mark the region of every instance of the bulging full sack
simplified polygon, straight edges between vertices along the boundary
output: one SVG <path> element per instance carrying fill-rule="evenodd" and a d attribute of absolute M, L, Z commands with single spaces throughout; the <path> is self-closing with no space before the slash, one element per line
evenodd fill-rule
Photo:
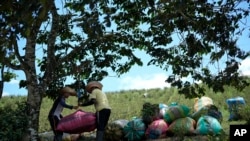
<path fill-rule="evenodd" d="M 183 118 L 179 118 L 172 122 L 169 126 L 167 130 L 167 134 L 170 135 L 180 136 L 187 135 L 194 135 L 195 133 L 195 129 L 196 121 L 193 119 L 189 117 L 185 117 Z"/>
<path fill-rule="evenodd" d="M 190 110 L 187 106 L 183 105 L 178 105 L 174 106 L 169 106 L 169 107 L 166 111 L 163 117 L 165 121 L 169 124 L 175 120 L 181 118 L 187 117 L 189 114 Z"/>
<path fill-rule="evenodd" d="M 123 140 L 123 139 L 125 135 L 125 133 L 123 131 L 125 124 L 126 126 L 129 121 L 124 119 L 120 119 L 109 123 L 108 124 L 105 129 L 105 140 L 110 141 L 118 141 Z"/>
<path fill-rule="evenodd" d="M 166 132 L 168 128 L 168 124 L 163 120 L 165 119 L 159 119 L 154 121 L 147 127 L 149 128 L 147 128 L 145 133 L 147 138 L 150 139 L 158 139 L 166 137 Z"/>
<path fill-rule="evenodd" d="M 138 118 L 136 118 L 132 120 L 127 123 L 127 125 L 125 125 L 123 130 L 125 134 L 125 138 L 129 141 L 138 141 L 142 140 L 143 136 L 144 138 L 146 128 L 145 124 L 142 119 Z"/>
<path fill-rule="evenodd" d="M 206 106 L 213 105 L 214 104 L 212 99 L 209 97 L 204 96 L 200 98 L 195 98 L 194 103 L 194 111 L 196 112 L 200 110 L 201 109 Z"/>
<path fill-rule="evenodd" d="M 77 110 L 77 111 L 73 113 L 62 118 L 59 122 L 58 127 L 57 125 L 57 130 L 60 131 L 67 133 L 80 134 L 78 133 L 88 132 L 92 131 L 96 129 L 96 117 L 95 113 L 82 111 L 83 110 Z"/>
<path fill-rule="evenodd" d="M 223 130 L 222 127 L 217 119 L 211 116 L 203 116 L 201 117 L 200 117 L 198 121 L 196 126 L 196 130 L 197 134 L 204 135 L 217 135 L 221 134 Z"/>

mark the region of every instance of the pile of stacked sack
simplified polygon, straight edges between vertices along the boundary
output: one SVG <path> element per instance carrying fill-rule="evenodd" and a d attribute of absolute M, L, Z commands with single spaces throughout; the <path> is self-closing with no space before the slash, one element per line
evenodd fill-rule
<path fill-rule="evenodd" d="M 212 99 L 208 97 L 202 97 L 195 99 L 194 110 L 191 114 L 191 109 L 187 106 L 182 104 L 174 103 L 169 104 L 171 105 L 162 104 L 164 103 L 156 104 L 144 103 L 143 107 L 141 111 L 141 117 L 136 117 L 129 120 L 122 119 L 114 121 L 108 124 L 105 131 L 105 139 L 109 141 L 117 141 L 124 140 L 133 141 L 137 141 L 149 139 L 158 139 L 170 137 L 174 136 L 187 135 L 220 135 L 223 131 L 221 124 L 222 118 L 222 114 L 218 109 L 213 103 Z"/>

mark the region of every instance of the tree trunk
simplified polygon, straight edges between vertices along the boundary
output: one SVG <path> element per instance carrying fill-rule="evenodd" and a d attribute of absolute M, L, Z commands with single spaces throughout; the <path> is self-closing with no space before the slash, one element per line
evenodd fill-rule
<path fill-rule="evenodd" d="M 39 87 L 31 87 L 29 91 L 27 102 L 29 109 L 28 113 L 29 120 L 27 132 L 29 136 L 28 137 L 28 141 L 37 141 L 38 139 L 39 120 L 40 109 L 42 100 L 41 94 L 38 88 Z"/>
<path fill-rule="evenodd" d="M 2 97 L 4 85 L 4 77 L 3 72 L 4 74 L 4 68 L 5 68 L 3 64 L 2 65 L 0 74 L 1 74 L 0 78 L 1 76 L 0 80 L 1 78 L 0 83 L 0 100 Z"/>
<path fill-rule="evenodd" d="M 0 100 L 2 97 L 3 91 L 3 87 L 4 81 L 0 80 Z"/>
<path fill-rule="evenodd" d="M 28 124 L 27 130 L 26 131 L 26 135 L 23 139 L 23 141 L 39 141 L 38 131 L 39 129 L 39 123 L 40 111 L 43 95 L 45 92 L 46 88 L 46 84 L 44 85 L 43 81 L 39 81 L 37 76 L 36 74 L 36 70 L 34 69 L 26 69 L 25 72 L 27 87 L 28 92 L 27 97 L 27 104 L 28 108 L 27 113 L 29 119 Z M 35 68 L 34 61 L 30 61 L 32 62 L 28 62 L 29 66 L 33 66 L 29 68 Z"/>

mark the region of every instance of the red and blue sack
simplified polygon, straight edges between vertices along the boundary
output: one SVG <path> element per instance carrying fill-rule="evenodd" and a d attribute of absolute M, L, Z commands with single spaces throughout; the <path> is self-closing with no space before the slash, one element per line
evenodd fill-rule
<path fill-rule="evenodd" d="M 76 134 L 82 133 L 85 132 L 90 132 L 96 129 L 96 114 L 91 112 L 86 112 L 81 110 L 77 110 L 77 111 L 73 113 L 62 118 L 59 122 L 56 130 L 67 133 Z"/>
<path fill-rule="evenodd" d="M 145 134 L 148 139 L 158 139 L 165 138 L 166 136 L 166 132 L 168 128 L 168 124 L 166 123 L 164 119 L 159 119 L 154 121 L 147 127 L 146 132 Z"/>

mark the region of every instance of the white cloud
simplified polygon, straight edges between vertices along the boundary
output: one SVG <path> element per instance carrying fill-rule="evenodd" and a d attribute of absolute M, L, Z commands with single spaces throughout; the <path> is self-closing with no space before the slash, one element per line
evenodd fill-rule
<path fill-rule="evenodd" d="M 167 77 L 167 75 L 162 73 L 157 73 L 159 74 L 149 74 L 141 76 L 142 75 L 138 75 L 134 77 L 130 76 L 124 77 L 120 82 L 120 84 L 119 89 L 123 90 L 138 89 L 146 89 L 159 88 L 170 87 L 170 84 L 166 83 L 165 81 Z"/>
<path fill-rule="evenodd" d="M 243 75 L 250 76 L 250 58 L 248 58 L 242 61 L 240 67 L 239 65 L 239 69 L 242 74 Z"/>
<path fill-rule="evenodd" d="M 19 84 L 19 80 L 11 80 L 10 82 L 6 82 L 6 83 L 13 84 Z"/>

